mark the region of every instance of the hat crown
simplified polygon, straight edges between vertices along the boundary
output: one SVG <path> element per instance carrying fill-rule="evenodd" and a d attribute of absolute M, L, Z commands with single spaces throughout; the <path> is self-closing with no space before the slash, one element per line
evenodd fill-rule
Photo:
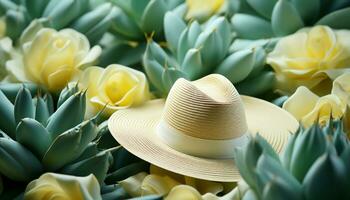
<path fill-rule="evenodd" d="M 202 139 L 217 140 L 223 140 L 236 138 L 241 136 L 248 131 L 243 103 L 239 94 L 230 81 L 222 75 L 212 74 L 196 81 L 191 82 L 184 79 L 178 79 L 173 86 L 169 93 L 163 113 L 162 120 L 171 127 L 183 134 Z"/>

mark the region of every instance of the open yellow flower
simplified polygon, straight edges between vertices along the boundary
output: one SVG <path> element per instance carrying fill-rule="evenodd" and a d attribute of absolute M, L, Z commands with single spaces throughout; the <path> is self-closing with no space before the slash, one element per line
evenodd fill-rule
<path fill-rule="evenodd" d="M 51 200 L 55 199 L 68 200 L 101 200 L 100 187 L 98 182 L 94 175 L 90 175 L 85 177 L 79 177 L 67 175 L 51 173 L 46 173 L 41 176 L 37 179 L 29 183 L 24 194 L 24 200 Z"/>
<path fill-rule="evenodd" d="M 307 88 L 303 86 L 299 87 L 293 95 L 284 103 L 283 108 L 289 112 L 306 127 L 310 126 L 314 123 L 318 121 L 322 126 L 329 122 L 330 118 L 338 119 L 342 117 L 346 114 L 349 102 L 350 88 L 350 73 L 346 73 L 346 74 L 339 76 L 333 83 L 332 93 L 328 95 L 320 97 L 312 92 Z"/>
<path fill-rule="evenodd" d="M 214 14 L 220 11 L 220 10 L 225 4 L 225 0 L 186 0 L 186 4 L 188 8 L 186 18 L 189 19 L 193 19 L 204 20 L 208 18 Z"/>
<path fill-rule="evenodd" d="M 87 115 L 91 116 L 95 114 L 103 108 L 106 107 L 105 113 L 109 115 L 118 110 L 141 104 L 150 98 L 150 94 L 148 84 L 145 75 L 141 72 L 121 65 L 113 64 L 104 69 L 99 67 L 88 67 L 81 75 L 79 81 L 79 87 L 83 90 L 87 89 L 87 98 L 88 104 Z"/>
<path fill-rule="evenodd" d="M 350 30 L 333 30 L 326 26 L 314 26 L 316 27 L 303 29 L 292 35 L 280 39 L 275 48 L 267 57 L 267 63 L 272 66 L 276 73 L 277 83 L 276 85 L 277 89 L 284 93 L 289 94 L 293 93 L 297 87 L 304 86 L 317 93 L 318 94 L 325 94 L 329 93 L 332 85 L 332 81 L 339 75 L 345 72 L 350 65 Z"/>
<path fill-rule="evenodd" d="M 64 88 L 68 82 L 77 77 L 81 70 L 83 68 L 92 64 L 101 53 L 101 49 L 98 45 L 91 49 L 88 39 L 82 34 L 72 29 L 66 29 L 59 31 L 47 28 L 41 28 L 38 32 L 29 34 L 22 45 L 22 55 L 20 58 L 12 60 L 7 63 L 7 68 L 10 72 L 18 81 L 25 82 L 33 82 L 41 85 L 45 87 L 50 91 L 57 92 Z"/>

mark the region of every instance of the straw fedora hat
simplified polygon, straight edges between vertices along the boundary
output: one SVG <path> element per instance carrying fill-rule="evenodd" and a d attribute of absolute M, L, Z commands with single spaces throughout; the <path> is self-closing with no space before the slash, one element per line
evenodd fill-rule
<path fill-rule="evenodd" d="M 225 182 L 232 182 L 240 180 L 239 172 L 234 162 L 233 153 L 234 148 L 247 144 L 251 135 L 258 133 L 263 137 L 279 152 L 286 142 L 290 133 L 296 131 L 298 127 L 298 122 L 289 113 L 270 103 L 256 98 L 245 96 L 240 96 L 230 81 L 221 75 L 213 74 L 192 82 L 181 78 L 177 80 L 170 91 L 166 100 L 160 99 L 149 101 L 141 106 L 118 111 L 111 116 L 108 123 L 109 129 L 113 136 L 122 146 L 135 155 L 157 166 L 173 172 L 192 177 L 207 180 Z"/>

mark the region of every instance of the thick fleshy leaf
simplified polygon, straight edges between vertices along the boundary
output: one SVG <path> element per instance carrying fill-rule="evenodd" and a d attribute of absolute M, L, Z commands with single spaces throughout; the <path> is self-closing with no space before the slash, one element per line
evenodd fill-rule
<path fill-rule="evenodd" d="M 83 121 L 85 112 L 85 108 L 84 104 L 86 103 L 84 98 L 81 97 L 85 97 L 85 93 L 81 93 L 72 96 L 67 99 L 56 111 L 56 112 L 52 114 L 48 121 L 47 129 L 50 133 L 51 134 L 53 139 L 55 138 L 65 131 L 77 125 Z"/>
<path fill-rule="evenodd" d="M 187 78 L 186 74 L 174 68 L 166 68 L 163 73 L 162 76 L 163 85 L 167 93 L 168 93 L 173 85 L 176 81 L 177 79 L 182 78 Z"/>
<path fill-rule="evenodd" d="M 276 4 L 273 10 L 271 21 L 272 23 L 272 28 L 274 32 L 277 36 L 282 36 L 290 34 L 295 32 L 299 29 L 305 26 L 296 8 L 287 0 L 279 0 Z"/>
<path fill-rule="evenodd" d="M 259 13 L 261 15 L 268 19 L 270 19 L 272 14 L 272 11 L 277 1 L 278 0 L 247 0 L 247 2 L 251 7 L 255 9 L 255 11 Z"/>
<path fill-rule="evenodd" d="M 29 181 L 36 177 L 42 173 L 42 167 L 38 159 L 29 151 L 25 148 L 19 143 L 11 139 L 4 138 L 0 138 L 0 170 L 1 174 L 2 174 L 10 179 L 17 181 Z"/>
<path fill-rule="evenodd" d="M 295 188 L 294 188 L 282 179 L 280 178 L 276 178 L 266 185 L 266 186 L 263 193 L 263 200 L 282 200 L 280 199 L 287 200 L 302 200 L 303 198 L 301 188 L 298 188 L 300 189 L 296 191 Z"/>
<path fill-rule="evenodd" d="M 108 150 L 98 153 L 98 154 L 84 160 L 68 165 L 63 168 L 61 172 L 65 174 L 68 174 L 76 176 L 86 176 L 90 174 L 94 174 L 94 175 L 100 183 L 103 183 L 110 165 L 112 157 L 109 151 L 110 150 Z M 96 167 L 97 162 L 98 163 L 98 167 Z"/>
<path fill-rule="evenodd" d="M 44 0 L 26 0 L 24 1 L 23 1 L 26 8 L 28 12 L 32 18 L 37 18 L 41 17 L 42 14 L 46 6 L 50 1 Z"/>
<path fill-rule="evenodd" d="M 240 94 L 243 94 L 252 96 L 256 96 L 264 93 L 272 89 L 275 84 L 275 80 L 276 81 L 274 72 L 270 71 L 264 71 L 266 72 L 262 72 L 259 76 L 249 79 L 243 81 L 239 83 L 236 87 Z"/>
<path fill-rule="evenodd" d="M 294 5 L 304 22 L 311 23 L 313 23 L 315 19 L 319 16 L 320 12 L 321 2 L 320 0 L 313 0 L 309 1 L 301 0 L 291 0 L 291 3 Z"/>
<path fill-rule="evenodd" d="M 164 29 L 166 41 L 167 41 L 170 48 L 171 48 L 175 53 L 177 48 L 181 33 L 185 30 L 186 26 L 185 22 L 178 16 L 173 12 L 167 12 L 164 17 Z"/>
<path fill-rule="evenodd" d="M 350 27 L 349 22 L 348 24 L 346 20 L 343 19 L 348 19 L 350 16 L 350 8 L 346 8 L 336 11 L 333 12 L 325 16 L 319 20 L 316 24 L 319 25 L 326 25 L 332 27 L 330 28 L 339 29 L 350 29 Z"/>
<path fill-rule="evenodd" d="M 225 76 L 233 83 L 237 83 L 245 79 L 250 74 L 253 69 L 254 65 L 254 51 L 249 49 L 247 50 L 242 50 L 235 53 L 234 53 L 228 57 L 217 67 L 216 72 Z"/>
<path fill-rule="evenodd" d="M 5 21 L 6 25 L 6 35 L 12 39 L 17 40 L 15 39 L 19 38 L 22 33 L 23 29 L 27 26 L 27 20 L 25 14 L 25 10 L 24 12 L 23 7 L 19 7 L 19 8 L 12 10 L 8 10 L 6 13 Z"/>
<path fill-rule="evenodd" d="M 47 150 L 51 143 L 51 137 L 50 135 L 45 128 L 41 123 L 33 119 L 29 118 L 25 118 L 20 121 L 20 122 L 17 127 L 16 132 L 16 139 L 17 141 L 25 146 L 33 152 L 38 158 L 42 158 Z"/>
<path fill-rule="evenodd" d="M 208 73 L 209 71 L 208 69 L 204 69 L 202 64 L 202 60 L 200 52 L 198 49 L 190 49 L 187 53 L 181 66 L 181 70 L 192 80 L 195 80 Z"/>
<path fill-rule="evenodd" d="M 186 54 L 189 49 L 193 48 L 202 30 L 198 22 L 197 21 L 193 21 L 181 34 L 178 42 L 177 51 L 177 59 L 179 63 L 182 63 L 184 58 Z"/>
<path fill-rule="evenodd" d="M 290 170 L 293 175 L 301 182 L 302 182 L 306 174 L 315 161 L 322 155 L 326 152 L 327 143 L 326 139 L 319 126 L 316 124 L 311 127 L 307 129 L 301 134 L 300 133 L 294 144 L 293 152 L 291 157 Z"/>
<path fill-rule="evenodd" d="M 54 140 L 49 148 L 45 154 L 42 161 L 45 167 L 50 170 L 56 170 L 62 167 L 68 163 L 78 158 L 84 151 L 90 142 L 96 137 L 97 133 L 97 126 L 91 121 L 86 121 L 76 127 L 69 130 L 65 132 L 60 135 Z"/>
<path fill-rule="evenodd" d="M 138 161 L 140 162 L 133 163 L 124 167 L 120 168 L 113 172 L 108 174 L 105 180 L 106 183 L 109 184 L 115 183 L 119 181 L 123 180 L 140 172 L 148 171 L 149 169 L 149 163 L 148 163 L 144 161 Z"/>
<path fill-rule="evenodd" d="M 16 125 L 14 115 L 14 108 L 13 104 L 9 101 L 1 90 L 0 91 L 0 114 L 1 118 L 0 123 L 0 129 L 10 136 L 10 137 L 15 138 L 15 133 Z"/>
<path fill-rule="evenodd" d="M 303 188 L 306 199 L 314 200 L 339 199 L 349 199 L 349 195 L 347 191 L 348 190 L 346 182 L 347 175 L 345 166 L 341 159 L 334 154 L 330 153 L 326 153 L 326 154 L 318 158 L 307 173 L 303 182 Z"/>
<path fill-rule="evenodd" d="M 142 30 L 146 33 L 154 33 L 156 37 L 160 34 L 163 29 L 163 21 L 167 6 L 164 0 L 150 0 L 145 9 L 141 19 L 141 25 L 140 23 Z"/>
<path fill-rule="evenodd" d="M 22 89 L 23 85 L 24 85 L 25 89 L 26 88 L 30 91 L 32 96 L 33 96 L 37 93 L 38 89 L 38 86 L 34 84 L 30 83 L 1 83 L 0 85 L 0 89 L 11 102 L 14 103 L 14 102 L 19 90 Z"/>
<path fill-rule="evenodd" d="M 42 97 L 37 97 L 36 100 L 35 118 L 35 120 L 39 122 L 44 126 L 48 125 L 47 124 L 47 121 L 50 116 L 50 113 L 48 108 L 47 105 Z"/>
<path fill-rule="evenodd" d="M 234 29 L 237 33 L 239 37 L 247 39 L 256 39 L 269 38 L 274 36 L 273 32 L 272 27 L 269 21 L 266 20 L 252 15 L 244 14 L 236 14 L 232 17 L 231 22 L 232 24 Z"/>
<path fill-rule="evenodd" d="M 14 104 L 14 111 L 15 121 L 17 125 L 23 118 L 35 118 L 35 109 L 33 103 L 31 94 L 29 90 L 24 87 L 19 91 Z"/>

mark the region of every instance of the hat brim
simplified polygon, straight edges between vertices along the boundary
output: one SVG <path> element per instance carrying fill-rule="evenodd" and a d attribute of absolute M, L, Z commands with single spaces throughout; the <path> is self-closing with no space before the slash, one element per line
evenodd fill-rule
<path fill-rule="evenodd" d="M 225 182 L 235 182 L 241 179 L 239 172 L 235 164 L 233 159 L 212 159 L 196 157 L 182 153 L 171 148 L 157 135 L 156 130 L 158 124 L 161 118 L 165 101 L 160 99 L 147 102 L 141 106 L 115 112 L 110 118 L 108 123 L 109 129 L 114 138 L 126 149 L 130 152 L 144 160 L 157 166 L 173 172 L 192 177 L 205 180 Z M 241 96 L 245 107 L 248 129 L 252 135 L 258 133 L 268 141 L 277 152 L 280 152 L 287 141 L 290 134 L 296 131 L 299 125 L 296 119 L 284 110 L 266 101 L 251 97 Z"/>

